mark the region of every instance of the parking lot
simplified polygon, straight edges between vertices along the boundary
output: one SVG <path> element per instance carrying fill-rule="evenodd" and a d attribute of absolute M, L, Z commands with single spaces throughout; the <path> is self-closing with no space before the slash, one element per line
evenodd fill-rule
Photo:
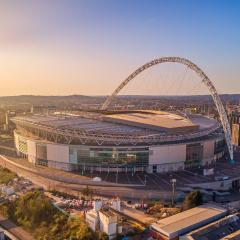
<path fill-rule="evenodd" d="M 64 172 L 48 168 L 33 166 L 24 159 L 19 159 L 15 157 L 9 157 L 17 162 L 32 168 L 36 168 L 39 173 L 39 175 L 42 170 L 45 174 L 50 174 L 53 178 L 60 177 L 59 173 L 61 172 L 61 179 L 64 179 L 65 183 L 71 181 L 73 184 L 74 182 L 91 181 L 95 177 L 100 177 L 102 181 L 114 184 L 125 184 L 132 188 L 139 189 L 155 190 L 164 191 L 171 191 L 172 187 L 171 180 L 176 178 L 176 188 L 183 187 L 187 185 L 192 183 L 196 184 L 200 183 L 213 182 L 216 176 L 226 176 L 234 179 L 240 177 L 240 165 L 239 160 L 240 153 L 235 153 L 236 164 L 233 166 L 225 159 L 218 160 L 216 164 L 208 168 L 214 168 L 214 175 L 210 176 L 203 176 L 203 168 L 188 169 L 176 172 L 164 173 L 151 173 L 151 174 L 144 172 L 117 172 L 119 173 L 114 172 L 84 171 L 85 172 L 79 171 L 74 173 L 72 172 Z M 7 146 L 3 145 L 4 149 L 8 150 L 13 149 L 11 146 Z"/>
<path fill-rule="evenodd" d="M 166 173 L 151 173 L 151 174 L 144 172 L 137 172 L 133 174 L 128 172 L 113 173 L 99 172 L 84 172 L 84 175 L 92 178 L 96 177 L 100 177 L 104 181 L 115 183 L 124 184 L 134 184 L 145 188 L 146 187 L 149 189 L 158 189 L 164 191 L 168 191 L 172 189 L 172 185 L 171 180 L 176 178 L 177 182 L 177 185 L 182 186 L 186 184 L 195 183 L 200 183 L 212 181 L 214 177 L 204 176 L 201 174 L 201 170 L 197 170 L 185 170 L 176 172 Z M 240 174 L 240 169 L 239 172 Z"/>
<path fill-rule="evenodd" d="M 234 179 L 240 177 L 240 165 L 239 161 L 236 161 L 235 165 L 231 165 L 226 159 L 220 159 L 214 166 L 210 166 L 210 168 L 214 168 L 214 174 L 210 176 L 203 176 L 203 168 L 189 169 L 176 172 L 166 173 L 151 173 L 151 174 L 144 172 L 135 172 L 134 174 L 130 172 L 117 172 L 119 173 L 108 172 L 86 171 L 84 172 L 84 176 L 87 176 L 91 178 L 100 177 L 104 181 L 115 183 L 124 184 L 133 184 L 138 185 L 142 187 L 147 187 L 147 189 L 156 189 L 164 191 L 168 191 L 172 189 L 172 185 L 171 180 L 175 178 L 177 183 L 176 186 L 179 187 L 185 186 L 192 183 L 196 184 L 199 183 L 203 183 L 215 181 L 215 177 L 229 177 Z"/>

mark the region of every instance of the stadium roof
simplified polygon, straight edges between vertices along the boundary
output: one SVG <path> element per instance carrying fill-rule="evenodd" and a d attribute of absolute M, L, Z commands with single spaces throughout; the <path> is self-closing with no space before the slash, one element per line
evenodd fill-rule
<path fill-rule="evenodd" d="M 104 119 L 104 120 L 116 123 L 145 128 L 161 131 L 171 132 L 182 131 L 190 131 L 197 130 L 199 126 L 197 125 L 199 124 L 194 123 L 189 119 L 180 115 L 179 115 L 172 113 L 160 111 L 143 111 L 139 112 L 134 112 L 118 114 L 107 115 Z"/>
<path fill-rule="evenodd" d="M 42 137 L 41 132 L 46 132 L 45 137 L 51 141 L 59 141 L 76 144 L 80 141 L 82 143 L 96 144 L 100 145 L 102 144 L 129 145 L 127 144 L 135 145 L 160 143 L 164 144 L 168 142 L 176 143 L 182 141 L 204 137 L 212 137 L 220 127 L 217 121 L 200 115 L 190 115 L 189 119 L 177 114 L 163 112 L 139 111 L 131 112 L 111 114 L 110 115 L 91 112 L 80 112 L 77 114 L 62 113 L 47 115 L 38 114 L 30 116 L 15 117 L 11 119 L 17 126 L 17 130 L 24 129 L 36 136 Z M 128 120 L 122 122 L 116 119 L 118 115 L 122 118 L 126 115 L 126 119 L 134 118 L 136 120 L 132 122 Z M 156 116 L 157 120 L 153 120 Z M 148 122 L 145 125 L 144 121 Z"/>
<path fill-rule="evenodd" d="M 79 115 L 67 114 L 68 115 L 61 114 L 57 114 L 47 115 L 37 114 L 30 116 L 18 117 L 12 119 L 21 119 L 21 120 L 31 124 L 52 127 L 56 129 L 60 129 L 83 130 L 86 132 L 96 131 L 100 133 L 110 132 L 114 134 L 115 133 L 136 133 L 137 135 L 146 134 L 146 131 L 153 134 L 155 133 L 164 132 L 168 133 L 170 129 L 182 129 L 187 130 L 189 127 L 192 131 L 198 129 L 198 126 L 201 129 L 213 127 L 217 122 L 216 120 L 207 118 L 203 116 L 199 115 L 191 115 L 189 119 L 179 115 L 172 113 L 156 111 L 144 111 L 140 112 L 122 113 L 108 115 L 89 113 Z"/>

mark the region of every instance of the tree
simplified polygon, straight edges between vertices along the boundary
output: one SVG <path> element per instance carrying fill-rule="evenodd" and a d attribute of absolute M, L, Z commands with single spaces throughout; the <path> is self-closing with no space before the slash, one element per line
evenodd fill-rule
<path fill-rule="evenodd" d="M 101 240 L 109 240 L 109 236 L 104 232 L 98 232 L 98 239 Z"/>
<path fill-rule="evenodd" d="M 37 240 L 60 240 L 64 239 L 81 240 L 99 240 L 98 235 L 91 230 L 86 223 L 83 218 L 74 218 L 67 215 L 58 210 L 44 194 L 39 191 L 33 191 L 35 192 L 30 192 L 22 196 L 17 200 L 10 202 L 6 206 L 6 212 L 9 218 L 13 220 L 17 224 L 23 227 L 31 232 Z M 86 193 L 87 195 L 91 194 L 91 190 L 87 187 Z"/>
<path fill-rule="evenodd" d="M 57 213 L 57 210 L 53 207 L 51 203 L 41 192 L 37 191 L 33 192 L 30 192 L 20 198 L 17 202 L 15 209 L 15 215 L 18 223 L 22 225 L 24 225 L 28 228 L 34 228 L 40 224 L 41 222 L 46 221 L 51 222 L 51 216 L 55 216 L 53 215 Z"/>
<path fill-rule="evenodd" d="M 85 188 L 81 189 L 81 192 L 83 196 L 87 197 L 87 198 L 93 194 L 92 188 L 91 190 L 88 186 L 88 184 Z"/>
<path fill-rule="evenodd" d="M 186 196 L 183 203 L 182 208 L 183 210 L 187 210 L 198 206 L 202 204 L 203 202 L 202 198 L 202 194 L 198 191 L 193 191 L 186 195 Z"/>
<path fill-rule="evenodd" d="M 72 239 L 81 240 L 97 240 L 98 238 L 94 232 L 90 229 L 84 221 L 83 219 L 79 218 L 73 218 L 69 219 L 67 224 L 69 233 L 69 235 Z"/>

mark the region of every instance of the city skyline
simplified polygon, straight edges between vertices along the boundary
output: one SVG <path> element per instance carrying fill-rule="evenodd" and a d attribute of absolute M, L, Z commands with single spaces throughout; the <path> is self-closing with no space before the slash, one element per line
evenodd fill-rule
<path fill-rule="evenodd" d="M 240 50 L 238 43 L 240 39 L 240 31 L 238 27 L 240 3 L 236 1 L 203 1 L 199 2 L 187 1 L 71 1 L 43 1 L 39 2 L 29 1 L 1 1 L 0 6 L 0 12 L 2 19 L 0 26 L 2 30 L 0 34 L 0 63 L 1 69 L 0 73 L 1 85 L 0 96 L 29 94 L 44 95 L 69 95 L 73 94 L 92 95 L 109 95 L 118 84 L 134 70 L 147 61 L 164 56 L 178 56 L 188 58 L 201 67 L 207 74 L 221 93 L 240 93 L 239 72 L 239 62 L 238 57 Z M 151 92 L 142 92 L 142 94 L 151 94 Z"/>

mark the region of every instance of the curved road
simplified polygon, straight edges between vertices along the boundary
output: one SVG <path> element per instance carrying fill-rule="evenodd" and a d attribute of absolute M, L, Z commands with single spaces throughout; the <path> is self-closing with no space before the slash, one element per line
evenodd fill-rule
<path fill-rule="evenodd" d="M 0 165 L 7 168 L 12 171 L 17 173 L 20 176 L 22 176 L 31 181 L 35 184 L 44 188 L 45 189 L 53 189 L 71 194 L 77 196 L 79 196 L 81 189 L 90 184 L 83 179 L 82 182 L 73 183 L 73 179 L 67 179 L 70 180 L 66 182 L 66 178 L 63 171 L 53 170 L 46 167 L 38 167 L 32 166 L 31 168 L 27 166 L 19 164 L 20 163 L 0 155 Z M 129 199 L 149 199 L 153 198 L 170 199 L 171 197 L 171 192 L 167 191 L 151 190 L 147 190 L 141 187 L 131 186 L 118 185 L 114 184 L 108 185 L 101 183 L 101 185 L 91 185 L 91 189 L 93 190 L 95 195 L 109 197 L 118 196 L 122 198 Z M 51 176 L 49 176 L 49 171 L 51 171 Z M 62 175 L 62 182 L 61 180 Z"/>

